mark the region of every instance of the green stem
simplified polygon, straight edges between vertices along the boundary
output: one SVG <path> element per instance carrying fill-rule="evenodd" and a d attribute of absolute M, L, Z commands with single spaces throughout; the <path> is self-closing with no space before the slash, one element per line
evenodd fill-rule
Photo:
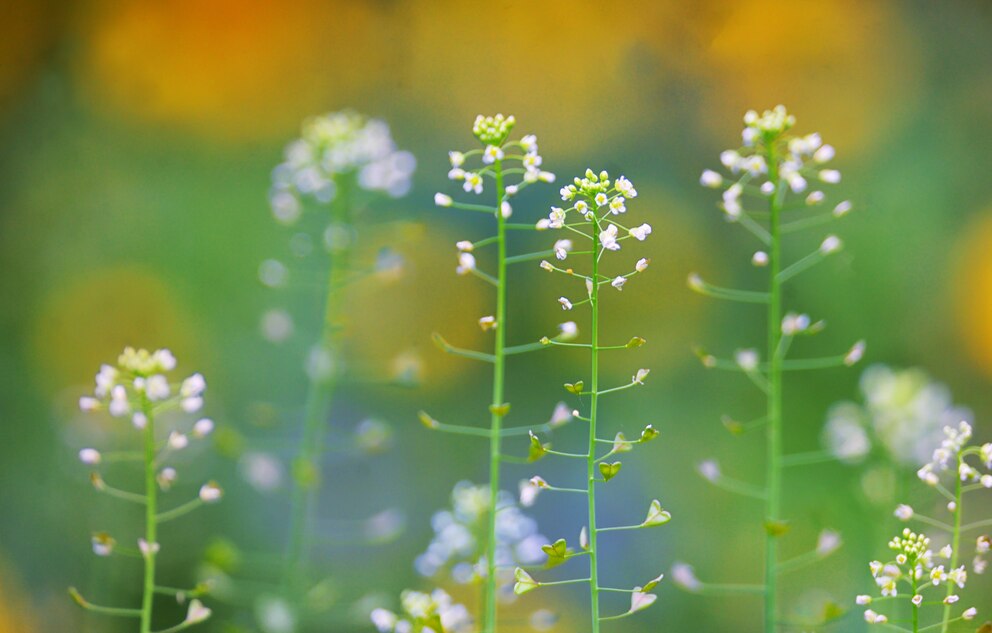
<path fill-rule="evenodd" d="M 507 277 L 507 257 L 506 220 L 500 210 L 505 194 L 502 162 L 498 159 L 494 165 L 496 189 L 497 248 L 496 321 L 494 349 L 494 361 L 490 447 L 490 491 L 487 533 L 487 546 L 486 609 L 482 629 L 487 633 L 494 633 L 497 629 L 497 613 L 496 510 L 500 489 L 501 429 L 503 413 L 498 411 L 504 403 L 505 352 Z"/>
<path fill-rule="evenodd" d="M 769 205 L 770 216 L 769 220 L 770 246 L 768 273 L 770 286 L 767 328 L 767 338 L 769 365 L 767 399 L 768 422 L 767 431 L 766 481 L 767 485 L 766 514 L 766 534 L 764 626 L 765 633 L 774 633 L 778 618 L 777 599 L 778 533 L 772 526 L 780 520 L 782 440 L 782 360 L 776 352 L 779 346 L 781 337 L 781 242 L 780 215 L 785 184 L 779 177 L 775 139 L 770 139 L 767 144 L 767 161 L 769 168 L 769 178 L 776 188 Z"/>
<path fill-rule="evenodd" d="M 915 605 L 911 604 L 912 614 L 912 633 L 919 633 L 919 607 Z M 917 595 L 918 583 L 915 574 L 911 574 L 912 592 L 913 596 Z"/>
<path fill-rule="evenodd" d="M 952 541 L 952 553 L 949 571 L 957 568 L 960 556 L 960 542 L 963 511 L 962 505 L 963 495 L 962 489 L 963 485 L 962 479 L 959 474 L 963 456 L 958 452 L 956 466 L 954 471 L 955 479 L 954 519 Z M 945 604 L 941 624 L 941 633 L 947 633 L 951 620 L 951 604 Z M 946 597 L 954 594 L 955 583 L 948 579 L 947 583 Z"/>
<path fill-rule="evenodd" d="M 144 576 L 140 624 L 140 633 L 150 633 L 151 629 L 153 602 L 155 591 L 155 570 L 157 534 L 157 494 L 158 490 L 156 478 L 156 448 L 154 428 L 154 418 L 151 403 L 145 394 L 141 394 L 141 407 L 147 420 L 144 432 L 145 483 L 146 493 L 145 540 L 148 545 L 148 550 L 144 557 Z"/>
<path fill-rule="evenodd" d="M 600 627 L 599 602 L 597 528 L 595 499 L 596 465 L 597 410 L 599 394 L 598 360 L 599 348 L 599 284 L 593 284 L 590 295 L 591 315 L 590 379 L 591 385 L 588 442 L 587 475 L 588 520 L 590 584 L 591 633 L 599 633 Z M 600 226 L 595 220 L 592 224 L 592 242 L 593 246 L 592 265 L 592 278 L 597 280 L 599 272 L 599 259 L 598 255 Z"/>
<path fill-rule="evenodd" d="M 308 524 L 320 476 L 320 462 L 324 451 L 323 440 L 337 384 L 333 367 L 330 376 L 311 375 L 306 398 L 302 439 L 295 459 L 289 516 L 290 523 L 283 577 L 283 590 L 292 595 L 299 595 L 303 578 L 302 569 L 307 554 Z M 320 343 L 324 351 L 332 355 L 337 348 L 340 329 L 340 313 L 344 300 L 341 296 L 348 271 L 350 246 L 329 249 L 329 273 L 323 311 L 324 315 Z M 340 225 L 349 225 L 351 220 L 350 195 L 350 183 L 345 179 L 340 179 L 338 197 L 331 210 L 332 221 Z"/>

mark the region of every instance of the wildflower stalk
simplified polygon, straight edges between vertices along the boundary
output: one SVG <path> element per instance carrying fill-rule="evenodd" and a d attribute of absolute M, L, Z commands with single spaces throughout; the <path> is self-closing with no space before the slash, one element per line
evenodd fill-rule
<path fill-rule="evenodd" d="M 487 575 L 485 585 L 485 615 L 483 621 L 483 632 L 492 633 L 497 630 L 497 609 L 496 510 L 500 489 L 501 436 L 504 396 L 505 370 L 505 336 L 507 284 L 507 255 L 506 220 L 500 210 L 505 195 L 502 160 L 498 158 L 493 165 L 496 187 L 496 203 L 494 212 L 497 222 L 497 249 L 496 324 L 494 342 L 493 394 L 491 408 L 490 465 L 490 488 L 488 524 L 486 539 Z"/>
<path fill-rule="evenodd" d="M 145 540 L 149 545 L 157 543 L 157 501 L 158 485 L 156 479 L 156 446 L 153 407 L 146 394 L 141 394 L 140 399 L 141 409 L 147 420 L 144 432 L 144 446 L 146 506 L 145 521 Z M 144 556 L 144 574 L 140 626 L 140 633 L 150 633 L 151 629 L 152 609 L 155 590 L 155 565 L 157 553 L 152 545 Z"/>
<path fill-rule="evenodd" d="M 772 528 L 780 521 L 782 440 L 782 356 L 779 352 L 782 335 L 782 309 L 780 272 L 781 268 L 781 241 L 780 220 L 784 187 L 779 175 L 776 142 L 769 142 L 767 146 L 767 158 L 769 173 L 769 181 L 775 184 L 775 192 L 769 199 L 769 229 L 770 241 L 769 266 L 769 303 L 767 324 L 769 369 L 768 374 L 767 420 L 766 529 L 764 620 L 766 633 L 774 633 L 778 616 L 777 598 L 778 556 L 778 531 Z"/>
<path fill-rule="evenodd" d="M 964 459 L 964 452 L 959 451 L 956 456 L 954 504 L 954 518 L 951 545 L 952 550 L 950 564 L 950 569 L 958 569 L 960 555 L 960 542 L 963 511 L 963 477 L 959 475 Z M 947 633 L 951 618 L 951 603 L 945 603 L 941 623 L 941 633 Z M 955 586 L 953 582 L 948 582 L 945 598 L 954 594 Z M 919 610 L 914 609 L 914 614 Z"/>
<path fill-rule="evenodd" d="M 324 439 L 337 386 L 336 373 L 333 369 L 327 374 L 311 368 L 305 406 L 302 438 L 293 466 L 294 471 L 290 510 L 290 522 L 284 578 L 284 588 L 292 594 L 298 591 L 305 575 L 301 568 L 308 548 L 309 522 L 321 474 L 321 463 L 324 451 Z M 333 245 L 329 248 L 328 279 L 325 291 L 322 327 L 319 350 L 333 360 L 340 346 L 341 326 L 340 322 L 342 307 L 345 303 L 346 276 L 352 248 L 350 239 L 343 245 Z M 341 178 L 338 184 L 338 196 L 332 205 L 332 225 L 348 226 L 351 218 L 350 197 L 350 182 Z"/>
<path fill-rule="evenodd" d="M 597 462 L 596 451 L 598 399 L 599 395 L 599 300 L 600 280 L 599 269 L 600 257 L 599 248 L 601 227 L 598 221 L 593 221 L 592 226 L 592 241 L 593 245 L 592 266 L 592 277 L 594 281 L 590 294 L 590 307 L 591 311 L 590 330 L 591 341 L 590 356 L 590 384 L 591 391 L 589 409 L 589 443 L 587 457 L 587 480 L 589 560 L 591 623 L 592 633 L 598 633 L 600 628 L 599 601 L 598 560 L 596 498 L 596 474 Z"/>

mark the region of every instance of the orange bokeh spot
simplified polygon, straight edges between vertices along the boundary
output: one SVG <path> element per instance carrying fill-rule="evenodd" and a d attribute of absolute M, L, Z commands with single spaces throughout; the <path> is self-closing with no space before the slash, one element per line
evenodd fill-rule
<path fill-rule="evenodd" d="M 957 324 L 957 333 L 965 352 L 987 375 L 992 376 L 992 208 L 963 232 L 963 238 L 955 250 L 958 254 L 956 264 L 951 268 L 956 308 L 954 312 Z"/>
<path fill-rule="evenodd" d="M 83 23 L 84 46 L 78 73 L 86 93 L 98 104 L 133 116 L 191 129 L 211 136 L 244 140 L 270 137 L 296 127 L 299 120 L 315 111 L 351 102 L 369 85 L 374 69 L 382 63 L 382 47 L 377 38 L 379 18 L 372 3 L 318 1 L 272 2 L 265 0 L 134 0 L 97 3 Z"/>

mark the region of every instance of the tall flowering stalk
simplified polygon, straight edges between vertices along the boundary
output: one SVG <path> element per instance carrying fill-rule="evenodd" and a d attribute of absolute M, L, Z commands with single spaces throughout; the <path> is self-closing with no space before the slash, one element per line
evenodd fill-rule
<path fill-rule="evenodd" d="M 438 334 L 434 336 L 435 343 L 446 353 L 492 364 L 492 397 L 489 407 L 489 428 L 443 424 L 422 411 L 420 418 L 424 425 L 434 430 L 485 438 L 489 441 L 489 497 L 483 578 L 485 583 L 482 628 L 483 633 L 493 633 L 497 627 L 497 600 L 500 571 L 497 562 L 497 508 L 500 502 L 500 477 L 503 437 L 525 435 L 530 427 L 506 428 L 503 421 L 510 411 L 505 392 L 506 363 L 507 357 L 543 349 L 541 342 L 507 347 L 508 266 L 537 259 L 549 253 L 509 254 L 510 231 L 535 230 L 534 224 L 510 223 L 513 210 L 510 199 L 530 185 L 541 182 L 553 182 L 555 175 L 542 169 L 542 158 L 538 152 L 537 138 L 532 134 L 512 141 L 510 135 L 516 121 L 514 117 L 498 114 L 490 117 L 479 115 L 473 124 L 473 133 L 482 147 L 465 152 L 451 151 L 449 155 L 451 166 L 448 179 L 461 182 L 465 193 L 482 195 L 487 179 L 492 181 L 495 195 L 492 204 L 458 203 L 447 194 L 437 193 L 434 200 L 438 206 L 488 214 L 495 219 L 495 234 L 476 241 L 458 241 L 458 270 L 459 275 L 474 275 L 494 287 L 496 311 L 477 320 L 481 329 L 493 335 L 492 353 L 456 348 Z M 495 246 L 494 273 L 485 272 L 477 265 L 476 254 L 481 248 Z M 479 166 L 469 169 L 469 163 L 478 161 Z"/>
<path fill-rule="evenodd" d="M 335 399 L 343 386 L 362 382 L 349 365 L 346 350 L 346 325 L 351 288 L 376 276 L 391 277 L 403 263 L 399 255 L 386 249 L 371 255 L 361 247 L 363 213 L 373 197 L 399 198 L 409 191 L 416 160 L 409 152 L 398 150 L 386 123 L 348 110 L 311 118 L 303 124 L 301 136 L 286 147 L 284 161 L 273 170 L 270 203 L 274 219 L 294 232 L 288 243 L 294 266 L 272 258 L 261 263 L 259 274 L 262 284 L 281 291 L 279 301 L 288 302 L 295 298 L 320 318 L 316 341 L 295 335 L 294 319 L 284 307 L 271 309 L 262 317 L 262 334 L 273 343 L 300 342 L 307 347 L 305 362 L 306 392 L 297 441 L 290 450 L 290 495 L 285 549 L 274 565 L 260 565 L 250 578 L 232 578 L 233 569 L 208 569 L 230 593 L 223 594 L 229 601 L 253 606 L 259 626 L 263 631 L 299 630 L 303 623 L 319 623 L 318 615 L 333 602 L 327 587 L 316 574 L 327 575 L 329 566 L 313 564 L 317 515 L 316 498 L 322 484 L 329 434 L 341 434 L 341 425 L 334 413 Z M 390 432 L 382 422 L 367 420 L 357 426 L 354 438 L 335 440 L 334 453 L 368 453 L 382 448 Z M 398 532 L 403 518 L 388 510 L 360 523 L 360 540 L 378 542 Z M 245 469 L 250 482 L 264 490 L 274 488 L 281 467 L 277 458 L 255 452 L 258 474 L 250 462 Z M 255 552 L 253 559 L 266 557 Z"/>
<path fill-rule="evenodd" d="M 86 412 L 107 411 L 115 418 L 128 419 L 140 436 L 140 450 L 101 452 L 93 447 L 80 450 L 79 457 L 84 464 L 94 467 L 89 479 L 98 492 L 143 507 L 145 512 L 143 537 L 136 539 L 137 548 L 119 546 L 116 539 L 106 532 L 95 533 L 91 538 L 93 553 L 102 557 L 117 555 L 142 558 L 144 567 L 140 608 L 107 607 L 90 603 L 74 588 L 70 588 L 70 596 L 84 609 L 104 615 L 138 619 L 140 633 L 150 633 L 152 629 L 154 600 L 155 595 L 168 595 L 183 603 L 188 601 L 187 615 L 183 621 L 157 633 L 170 633 L 182 630 L 208 619 L 212 612 L 197 599 L 208 589 L 204 584 L 187 590 L 159 586 L 156 581 L 156 563 L 160 553 L 159 526 L 181 517 L 206 504 L 218 501 L 222 495 L 221 488 L 213 481 L 203 484 L 197 497 L 164 510 L 160 508 L 160 494 L 170 491 L 178 476 L 176 468 L 166 465 L 168 459 L 189 445 L 190 439 L 199 440 L 212 433 L 215 424 L 208 418 L 200 418 L 191 424 L 176 419 L 172 414 L 179 413 L 181 418 L 187 418 L 201 409 L 206 382 L 199 373 L 178 382 L 171 382 L 168 374 L 176 368 L 176 359 L 167 349 L 152 351 L 127 347 L 119 357 L 116 366 L 103 365 L 96 377 L 94 395 L 80 398 L 79 407 Z M 109 485 L 97 468 L 103 463 L 134 462 L 142 465 L 144 494 Z"/>
<path fill-rule="evenodd" d="M 833 459 L 825 451 L 785 455 L 782 447 L 786 419 L 782 410 L 784 372 L 853 365 L 863 356 L 864 343 L 859 341 L 847 352 L 833 357 L 789 360 L 788 353 L 795 338 L 816 334 L 825 327 L 822 321 L 813 322 L 808 315 L 784 311 L 783 287 L 795 277 L 840 250 L 843 242 L 834 235 L 827 235 L 813 252 L 787 265 L 783 251 L 786 237 L 845 216 L 853 206 L 844 200 L 825 210 L 827 194 L 817 187 L 840 182 L 840 171 L 824 167 L 835 156 L 833 147 L 822 142 L 818 134 L 795 136 L 789 133 L 796 120 L 782 105 L 761 114 L 751 110 L 744 116 L 743 147 L 723 152 L 720 159 L 730 176 L 706 169 L 701 176 L 701 185 L 723 191 L 721 207 L 727 220 L 748 230 L 762 245 L 751 257 L 752 265 L 767 270 L 767 289 L 760 291 L 728 289 L 709 284 L 693 272 L 688 281 L 690 289 L 710 297 L 764 306 L 767 316 L 765 361 L 756 349 L 739 349 L 733 360 L 721 360 L 703 351 L 698 352 L 704 366 L 744 373 L 766 396 L 766 410 L 764 416 L 747 424 L 726 419 L 727 428 L 736 434 L 761 426 L 766 430 L 766 482 L 762 488 L 723 476 L 715 461 L 702 462 L 699 472 L 715 485 L 762 501 L 765 506 L 765 559 L 764 582 L 760 585 L 710 585 L 698 582 L 689 566 L 677 565 L 675 578 L 683 588 L 702 593 L 745 592 L 764 597 L 764 631 L 775 632 L 782 620 L 779 605 L 779 576 L 827 556 L 840 545 L 839 535 L 825 530 L 815 550 L 794 560 L 781 561 L 778 553 L 779 541 L 789 528 L 782 506 L 783 469 Z"/>
<path fill-rule="evenodd" d="M 572 558 L 585 555 L 589 561 L 589 577 L 552 581 L 537 581 L 523 568 L 517 567 L 515 592 L 522 594 L 542 586 L 588 583 L 590 590 L 591 631 L 598 633 L 601 621 L 624 618 L 650 606 L 658 597 L 648 592 L 661 581 L 662 575 L 632 589 L 606 588 L 599 583 L 600 560 L 599 537 L 608 532 L 647 528 L 663 525 L 672 518 L 657 499 L 651 502 L 644 520 L 638 524 L 601 527 L 596 509 L 597 485 L 609 482 L 620 472 L 622 463 L 610 459 L 658 436 L 655 428 L 648 424 L 637 440 L 627 440 L 622 432 L 613 439 L 599 438 L 597 429 L 600 423 L 599 401 L 602 396 L 642 385 L 650 370 L 638 369 L 627 384 L 604 389 L 600 387 L 599 360 L 602 351 L 640 347 L 645 341 L 638 336 L 618 345 L 601 343 L 601 292 L 621 292 L 629 280 L 647 269 L 650 261 L 641 259 L 621 274 L 605 271 L 604 255 L 619 251 L 625 239 L 645 240 L 652 230 L 648 223 L 629 228 L 618 220 L 627 211 L 626 204 L 638 195 L 630 180 L 622 176 L 613 181 L 605 171 L 597 173 L 587 169 L 585 176 L 562 188 L 560 198 L 571 205 L 567 208 L 553 207 L 548 220 L 541 222 L 549 228 L 568 231 L 580 246 L 574 251 L 571 239 L 558 240 L 553 250 L 558 262 L 578 259 L 589 267 L 580 273 L 567 264 L 541 261 L 541 268 L 580 281 L 585 295 L 583 299 L 560 297 L 559 303 L 564 311 L 587 305 L 590 312 L 590 342 L 577 342 L 543 339 L 546 345 L 589 349 L 589 386 L 581 380 L 564 385 L 567 391 L 587 403 L 586 413 L 575 410 L 573 416 L 588 423 L 588 441 L 584 452 L 572 453 L 553 450 L 534 433 L 530 434 L 532 456 L 551 455 L 583 461 L 586 484 L 584 488 L 567 488 L 552 485 L 539 476 L 532 478 L 523 494 L 531 499 L 542 490 L 585 495 L 587 501 L 588 525 L 580 531 L 579 550 L 570 549 L 565 538 L 544 547 L 548 567 L 557 566 Z M 604 592 L 630 593 L 630 608 L 622 614 L 600 616 L 600 595 Z M 600 451 L 604 444 L 610 448 Z"/>
<path fill-rule="evenodd" d="M 950 517 L 950 522 L 920 514 L 909 505 L 900 504 L 893 514 L 903 522 L 915 521 L 938 531 L 947 543 L 934 552 L 929 537 L 908 528 L 890 541 L 889 548 L 897 554 L 888 562 L 872 561 L 868 567 L 882 596 L 861 595 L 856 598 L 857 605 L 873 605 L 863 613 L 866 622 L 913 633 L 937 629 L 944 633 L 956 622 L 973 620 L 979 611 L 974 607 L 959 609 L 959 591 L 965 588 L 968 578 L 963 541 L 967 534 L 992 526 L 992 518 L 963 524 L 965 494 L 992 489 L 992 443 L 977 445 L 971 443 L 973 432 L 970 423 L 962 421 L 956 426 L 944 426 L 944 438 L 929 462 L 923 465 L 917 473 L 920 480 L 943 497 L 943 504 Z M 989 565 L 986 556 L 992 546 L 992 540 L 987 533 L 976 537 L 970 550 L 972 573 L 983 574 Z M 908 602 L 910 628 L 898 626 L 886 615 L 877 611 L 877 603 Z M 926 625 L 926 615 L 937 615 L 933 624 Z M 953 483 L 945 486 L 946 479 L 951 479 Z"/>

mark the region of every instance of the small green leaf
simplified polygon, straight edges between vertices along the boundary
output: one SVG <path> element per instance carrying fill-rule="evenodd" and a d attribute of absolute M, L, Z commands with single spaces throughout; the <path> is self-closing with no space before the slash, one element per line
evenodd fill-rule
<path fill-rule="evenodd" d="M 626 348 L 636 348 L 642 346 L 646 343 L 646 340 L 643 338 L 635 336 L 626 344 Z"/>
<path fill-rule="evenodd" d="M 584 382 L 580 380 L 575 383 L 565 383 L 564 386 L 566 390 L 574 394 L 578 395 L 582 393 L 584 386 Z"/>
<path fill-rule="evenodd" d="M 548 558 L 546 565 L 549 568 L 557 566 L 565 562 L 570 552 L 567 547 L 566 539 L 559 539 L 552 544 L 542 546 L 542 550 L 547 554 Z"/>
<path fill-rule="evenodd" d="M 492 414 L 502 417 L 508 414 L 510 410 L 510 403 L 504 403 L 499 405 L 490 405 L 489 409 Z"/>
<path fill-rule="evenodd" d="M 440 423 L 424 411 L 421 411 L 417 414 L 420 421 L 426 428 L 434 430 L 438 428 Z"/>
<path fill-rule="evenodd" d="M 519 567 L 515 569 L 514 576 L 515 579 L 514 590 L 515 595 L 521 595 L 539 587 L 541 584 L 536 581 L 524 570 Z"/>
<path fill-rule="evenodd" d="M 671 514 L 667 511 L 663 510 L 659 500 L 652 500 L 646 518 L 640 527 L 650 527 L 663 525 L 667 523 L 671 520 Z"/>
<path fill-rule="evenodd" d="M 599 463 L 599 469 L 605 481 L 608 481 L 618 474 L 623 463 L 619 462 L 607 463 Z"/>
<path fill-rule="evenodd" d="M 659 584 L 664 577 L 664 574 L 661 574 L 649 581 L 643 586 L 642 590 L 646 592 L 649 591 Z"/>
<path fill-rule="evenodd" d="M 788 522 L 779 520 L 780 521 L 766 521 L 764 525 L 767 535 L 774 537 L 779 537 L 785 535 L 790 529 Z"/>

